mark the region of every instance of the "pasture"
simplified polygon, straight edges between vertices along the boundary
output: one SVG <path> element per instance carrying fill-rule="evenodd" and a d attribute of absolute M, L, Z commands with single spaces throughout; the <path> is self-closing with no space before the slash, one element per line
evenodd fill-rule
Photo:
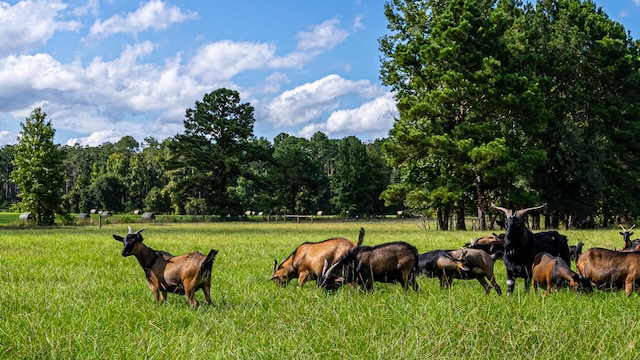
<path fill-rule="evenodd" d="M 423 231 L 412 220 L 387 222 L 296 223 L 213 223 L 148 225 L 143 235 L 148 246 L 178 254 L 196 250 L 205 253 L 214 248 L 220 250 L 212 271 L 212 305 L 191 309 L 183 296 L 169 294 L 166 305 L 155 305 L 139 264 L 133 257 L 123 258 L 120 254 L 123 245 L 112 238 L 112 234 L 126 235 L 126 225 L 0 230 L 0 358 L 26 358 L 203 359 L 372 359 L 463 358 L 486 359 L 515 358 L 636 358 L 639 350 L 640 321 L 635 308 L 639 301 L 637 293 L 626 299 L 624 292 L 599 292 L 577 295 L 565 289 L 547 296 L 524 292 L 523 279 L 518 279 L 513 297 L 486 295 L 478 282 L 455 280 L 451 290 L 440 290 L 437 279 L 418 278 L 420 292 L 403 291 L 400 286 L 376 283 L 371 294 L 344 287 L 333 294 L 316 288 L 313 280 L 298 290 L 296 278 L 285 288 L 278 288 L 270 279 L 274 258 L 281 262 L 302 241 L 320 241 L 330 237 L 345 236 L 356 242 L 360 226 L 366 229 L 365 246 L 401 239 L 415 245 L 421 253 L 433 249 L 453 249 L 484 233 Z M 573 245 L 582 240 L 586 249 L 593 246 L 621 247 L 622 239 L 617 230 L 562 231 Z M 499 284 L 506 290 L 504 264 L 498 260 L 495 266 Z M 199 291 L 195 296 L 202 304 L 204 295 Z M 141 225 L 132 224 L 134 232 Z"/>

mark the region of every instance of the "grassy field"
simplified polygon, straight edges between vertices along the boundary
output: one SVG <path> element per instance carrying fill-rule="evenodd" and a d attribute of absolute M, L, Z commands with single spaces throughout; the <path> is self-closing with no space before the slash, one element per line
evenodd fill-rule
<path fill-rule="evenodd" d="M 301 242 L 343 236 L 356 240 L 360 225 L 366 229 L 365 244 L 371 245 L 394 240 L 404 240 L 416 245 L 420 252 L 440 248 L 455 248 L 481 234 L 476 232 L 424 232 L 412 221 L 398 222 L 357 222 L 307 224 L 221 223 L 150 225 L 143 234 L 148 246 L 177 254 L 195 250 L 206 252 L 211 248 L 221 250 L 212 269 L 212 305 L 191 309 L 183 296 L 170 294 L 164 306 L 155 305 L 141 269 L 134 257 L 124 258 L 120 255 L 121 244 L 112 238 L 113 233 L 125 235 L 126 225 L 32 229 L 0 230 L 0 358 L 67 359 L 113 358 L 118 359 L 204 359 L 411 359 L 424 358 L 473 359 L 540 358 L 638 358 L 640 325 L 636 309 L 638 294 L 626 299 L 623 292 L 598 292 L 578 296 L 565 289 L 548 296 L 524 292 L 521 279 L 513 296 L 486 295 L 478 282 L 456 280 L 451 290 L 441 290 L 436 279 L 419 278 L 420 292 L 403 291 L 399 285 L 376 284 L 374 292 L 364 293 L 347 287 L 331 294 L 315 287 L 315 280 L 297 290 L 295 279 L 284 290 L 269 281 L 274 259 L 282 260 Z M 565 231 L 572 245 L 582 240 L 587 246 L 621 247 L 622 239 L 616 230 L 596 231 Z M 499 283 L 506 293 L 504 264 L 500 260 L 495 265 Z M 197 300 L 203 301 L 203 293 L 197 292 Z"/>

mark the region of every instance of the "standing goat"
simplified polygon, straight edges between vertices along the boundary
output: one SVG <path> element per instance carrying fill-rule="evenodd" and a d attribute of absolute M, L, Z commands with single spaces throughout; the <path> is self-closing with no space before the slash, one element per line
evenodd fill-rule
<path fill-rule="evenodd" d="M 566 263 L 570 263 L 570 253 L 567 238 L 556 231 L 549 231 L 534 233 L 527 228 L 523 219 L 529 212 L 543 208 L 546 204 L 534 207 L 517 210 L 512 210 L 497 206 L 492 203 L 492 207 L 503 212 L 506 216 L 505 225 L 506 229 L 504 263 L 506 268 L 507 276 L 508 295 L 512 294 L 514 290 L 516 277 L 520 277 L 525 279 L 525 290 L 528 291 L 531 284 L 532 276 L 532 268 L 534 261 L 534 257 L 540 252 L 546 252 L 554 256 L 560 256 Z"/>
<path fill-rule="evenodd" d="M 625 229 L 620 223 L 620 227 L 621 227 L 623 231 L 619 234 L 623 236 L 623 237 L 625 244 L 624 248 L 620 251 L 630 252 L 639 251 L 640 249 L 640 239 L 631 240 L 631 235 L 635 234 L 631 231 L 635 226 L 635 223 L 631 228 L 627 229 Z"/>
<path fill-rule="evenodd" d="M 144 271 L 149 286 L 152 290 L 155 302 L 163 303 L 166 299 L 167 292 L 184 295 L 193 308 L 198 304 L 194 292 L 202 288 L 207 304 L 211 304 L 210 292 L 211 270 L 217 251 L 212 249 L 207 256 L 199 252 L 192 252 L 178 256 L 174 256 L 167 252 L 154 250 L 143 244 L 143 238 L 140 234 L 144 229 L 140 229 L 133 234 L 129 226 L 129 233 L 124 237 L 113 234 L 114 239 L 123 243 L 122 256 L 126 257 L 131 255 L 135 256 Z"/>

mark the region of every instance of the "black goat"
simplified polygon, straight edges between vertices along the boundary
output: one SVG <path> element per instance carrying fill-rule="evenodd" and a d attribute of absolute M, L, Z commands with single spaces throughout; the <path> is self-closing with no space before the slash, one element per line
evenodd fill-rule
<path fill-rule="evenodd" d="M 532 211 L 540 209 L 547 204 L 534 207 L 522 209 L 516 211 L 497 206 L 492 203 L 492 207 L 503 212 L 506 217 L 505 224 L 506 228 L 504 261 L 507 274 L 508 295 L 513 293 L 516 277 L 525 278 L 525 290 L 528 291 L 530 287 L 532 278 L 532 266 L 534 262 L 534 257 L 541 252 L 546 252 L 553 256 L 558 256 L 563 260 L 568 263 L 570 262 L 570 254 L 566 236 L 560 234 L 556 231 L 549 231 L 534 233 L 527 228 L 523 219 L 526 214 Z"/>

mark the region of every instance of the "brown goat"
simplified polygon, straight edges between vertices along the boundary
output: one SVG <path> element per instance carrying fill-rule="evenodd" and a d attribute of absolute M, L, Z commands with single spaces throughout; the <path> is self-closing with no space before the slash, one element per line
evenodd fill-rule
<path fill-rule="evenodd" d="M 578 274 L 571 270 L 570 266 L 561 258 L 542 251 L 535 256 L 532 272 L 532 279 L 535 292 L 539 285 L 546 287 L 545 294 L 549 294 L 554 285 L 559 285 L 564 282 L 568 282 L 569 286 L 572 290 L 577 292 L 580 287 L 590 290 L 591 286 L 590 282 Z"/>
<path fill-rule="evenodd" d="M 577 263 L 577 267 L 580 273 L 588 279 L 597 287 L 601 289 L 614 288 L 625 288 L 626 295 L 629 296 L 633 290 L 635 286 L 640 285 L 640 252 L 622 252 L 599 248 L 590 248 L 580 257 Z"/>
<path fill-rule="evenodd" d="M 274 266 L 271 280 L 282 287 L 286 286 L 291 279 L 298 278 L 297 288 L 302 288 L 307 280 L 316 279 L 316 283 L 322 272 L 325 260 L 330 264 L 332 264 L 346 254 L 349 250 L 355 246 L 349 239 L 343 238 L 332 238 L 319 242 L 306 242 L 300 245 L 284 260 L 283 260 L 278 267 L 277 260 L 274 260 Z M 359 236 L 358 245 L 362 243 L 364 236 L 364 229 L 361 228 Z"/>
<path fill-rule="evenodd" d="M 483 250 L 491 255 L 504 252 L 505 234 L 497 234 L 493 233 L 488 235 L 485 235 L 479 238 L 476 238 L 473 242 L 464 244 L 464 248 L 479 249 Z"/>
<path fill-rule="evenodd" d="M 175 256 L 163 251 L 157 251 L 146 246 L 140 233 L 146 229 L 141 229 L 133 234 L 129 226 L 129 233 L 124 237 L 113 234 L 113 238 L 123 243 L 122 256 L 126 257 L 131 255 L 135 256 L 144 271 L 149 286 L 152 290 L 155 302 L 163 303 L 166 299 L 167 292 L 184 295 L 193 308 L 199 304 L 195 298 L 195 292 L 200 289 L 203 291 L 207 304 L 211 304 L 210 292 L 211 270 L 217 251 L 212 249 L 207 256 L 199 252 L 193 252 L 179 256 Z"/>
<path fill-rule="evenodd" d="M 452 272 L 452 278 L 469 279 L 477 279 L 480 284 L 484 287 L 486 293 L 489 294 L 491 290 L 491 286 L 487 282 L 487 278 L 499 296 L 502 294 L 501 287 L 496 283 L 494 272 L 494 261 L 499 256 L 498 254 L 490 255 L 483 250 L 465 248 L 457 250 L 449 250 L 448 252 L 452 258 L 462 260 L 469 270 L 467 271 L 462 271 Z"/>

